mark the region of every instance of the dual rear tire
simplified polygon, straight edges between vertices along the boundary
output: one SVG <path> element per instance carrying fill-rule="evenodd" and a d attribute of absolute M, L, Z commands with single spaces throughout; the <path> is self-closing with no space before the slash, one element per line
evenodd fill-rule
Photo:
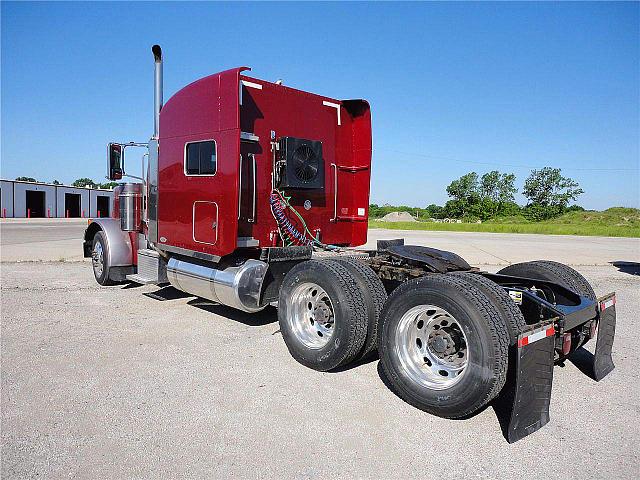
<path fill-rule="evenodd" d="M 353 259 L 311 260 L 297 265 L 286 275 L 280 290 L 278 314 L 282 336 L 292 356 L 300 363 L 315 370 L 326 371 L 341 367 L 372 352 L 377 344 L 383 371 L 395 393 L 412 405 L 435 415 L 451 418 L 463 417 L 474 412 L 496 397 L 504 386 L 507 376 L 509 346 L 524 322 L 518 308 L 510 309 L 508 296 L 496 285 L 475 274 L 430 275 L 404 283 L 387 298 L 381 282 L 369 267 Z"/>
<path fill-rule="evenodd" d="M 382 284 L 375 284 L 365 269 L 365 264 L 361 268 L 350 261 L 338 260 L 309 260 L 296 265 L 286 274 L 280 289 L 278 308 L 280 330 L 291 355 L 300 363 L 315 370 L 326 371 L 341 367 L 370 352 L 376 345 L 375 330 L 371 326 L 372 322 L 377 323 L 378 315 L 386 296 Z M 374 289 L 378 293 L 371 295 L 367 287 Z"/>
<path fill-rule="evenodd" d="M 509 369 L 517 338 L 526 326 L 522 313 L 503 288 L 479 274 L 467 272 L 428 275 L 402 284 L 387 298 L 381 283 L 370 268 L 354 259 L 333 259 L 323 261 L 311 260 L 297 265 L 286 275 L 280 291 L 279 318 L 282 335 L 292 356 L 302 364 L 314 369 L 324 371 L 338 368 L 370 353 L 375 347 L 376 339 L 383 373 L 393 391 L 409 404 L 435 415 L 448 418 L 460 418 L 472 414 L 497 397 L 511 377 Z M 584 296 L 595 298 L 592 288 L 576 271 L 558 263 L 541 261 L 507 267 L 499 273 L 545 279 L 562 284 Z"/>
<path fill-rule="evenodd" d="M 467 416 L 481 408 L 497 396 L 504 386 L 507 377 L 509 337 L 504 313 L 485 289 L 461 275 L 433 274 L 403 283 L 389 296 L 382 313 L 378 348 L 384 373 L 392 390 L 406 402 L 429 413 L 446 418 L 458 418 Z"/>

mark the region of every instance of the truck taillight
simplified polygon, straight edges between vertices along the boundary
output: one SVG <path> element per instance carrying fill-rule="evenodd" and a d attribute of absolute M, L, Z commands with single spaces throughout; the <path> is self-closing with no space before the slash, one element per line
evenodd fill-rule
<path fill-rule="evenodd" d="M 562 351 L 563 355 L 568 355 L 570 351 L 571 347 L 571 338 L 572 334 L 569 332 L 563 334 Z"/>

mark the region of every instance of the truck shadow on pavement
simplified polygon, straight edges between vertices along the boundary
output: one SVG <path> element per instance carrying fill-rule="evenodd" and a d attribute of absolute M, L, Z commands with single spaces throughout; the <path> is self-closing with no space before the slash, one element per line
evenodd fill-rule
<path fill-rule="evenodd" d="M 569 361 L 575 366 L 584 374 L 593 380 L 595 380 L 594 363 L 594 355 L 583 347 L 580 347 L 567 358 L 568 362 Z M 565 365 L 560 364 L 561 367 Z"/>
<path fill-rule="evenodd" d="M 166 286 L 154 292 L 147 292 L 143 295 L 159 301 L 174 300 L 184 298 L 192 298 L 187 301 L 188 305 L 225 318 L 253 327 L 257 327 L 277 323 L 277 309 L 273 306 L 268 306 L 262 311 L 255 313 L 248 313 L 223 305 L 193 296 L 178 290 L 170 286 Z M 465 417 L 451 420 L 452 421 L 469 419 L 483 412 L 491 406 L 494 410 L 503 436 L 507 439 L 507 429 L 511 414 L 511 402 L 509 402 L 508 395 L 502 395 L 477 411 Z M 343 366 L 331 370 L 327 373 L 337 374 L 361 367 L 373 362 L 377 362 L 377 373 L 383 384 L 393 393 L 400 398 L 385 373 L 379 360 L 379 353 L 375 350 L 362 358 Z M 280 333 L 277 329 L 273 334 Z"/>
<path fill-rule="evenodd" d="M 147 292 L 143 294 L 148 297 L 160 301 L 175 300 L 185 298 L 192 298 L 187 303 L 187 305 L 236 321 L 249 326 L 263 326 L 277 322 L 277 311 L 275 307 L 269 306 L 257 313 L 248 313 L 204 299 L 200 298 L 194 296 L 176 289 L 171 286 L 166 286 L 153 292 Z"/>
<path fill-rule="evenodd" d="M 625 273 L 632 275 L 640 275 L 640 263 L 636 262 L 624 261 L 611 261 L 610 264 L 617 268 L 620 272 Z"/>
<path fill-rule="evenodd" d="M 197 298 L 188 301 L 187 304 L 205 311 L 211 313 L 239 322 L 245 325 L 255 327 L 268 325 L 277 322 L 277 312 L 276 308 L 272 306 L 268 306 L 262 311 L 254 313 L 248 313 L 223 305 Z"/>
<path fill-rule="evenodd" d="M 459 421 L 464 421 L 474 417 L 480 414 L 491 407 L 494 411 L 499 427 L 504 438 L 508 441 L 508 429 L 511 418 L 513 403 L 513 399 L 514 389 L 506 385 L 502 392 L 495 399 L 469 415 L 453 419 L 447 419 L 452 422 Z M 393 385 L 389 380 L 382 366 L 382 362 L 378 362 L 377 371 L 379 377 L 387 388 L 398 397 L 413 407 L 417 408 L 404 400 L 396 391 Z M 424 415 L 432 415 L 429 413 L 424 411 Z"/>

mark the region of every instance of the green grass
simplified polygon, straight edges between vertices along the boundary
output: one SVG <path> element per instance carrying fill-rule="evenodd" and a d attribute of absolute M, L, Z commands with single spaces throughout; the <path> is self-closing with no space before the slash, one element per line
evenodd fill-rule
<path fill-rule="evenodd" d="M 376 228 L 414 230 L 475 232 L 543 234 L 598 236 L 621 237 L 640 237 L 640 210 L 629 208 L 615 207 L 601 212 L 591 211 L 571 212 L 554 219 L 540 222 L 531 222 L 523 217 L 513 217 L 491 220 L 480 224 L 472 223 L 401 222 L 384 222 L 374 219 L 369 221 L 369 228 Z"/>

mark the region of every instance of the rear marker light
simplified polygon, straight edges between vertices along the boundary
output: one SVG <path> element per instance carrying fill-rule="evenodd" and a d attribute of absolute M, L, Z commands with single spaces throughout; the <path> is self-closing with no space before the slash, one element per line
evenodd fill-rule
<path fill-rule="evenodd" d="M 555 335 L 555 329 L 552 325 L 546 328 L 530 334 L 524 337 L 519 339 L 517 344 L 518 348 L 520 348 L 530 344 L 547 337 Z"/>
<path fill-rule="evenodd" d="M 563 355 L 568 355 L 570 351 L 571 347 L 571 333 L 564 333 L 563 335 L 562 350 Z"/>

